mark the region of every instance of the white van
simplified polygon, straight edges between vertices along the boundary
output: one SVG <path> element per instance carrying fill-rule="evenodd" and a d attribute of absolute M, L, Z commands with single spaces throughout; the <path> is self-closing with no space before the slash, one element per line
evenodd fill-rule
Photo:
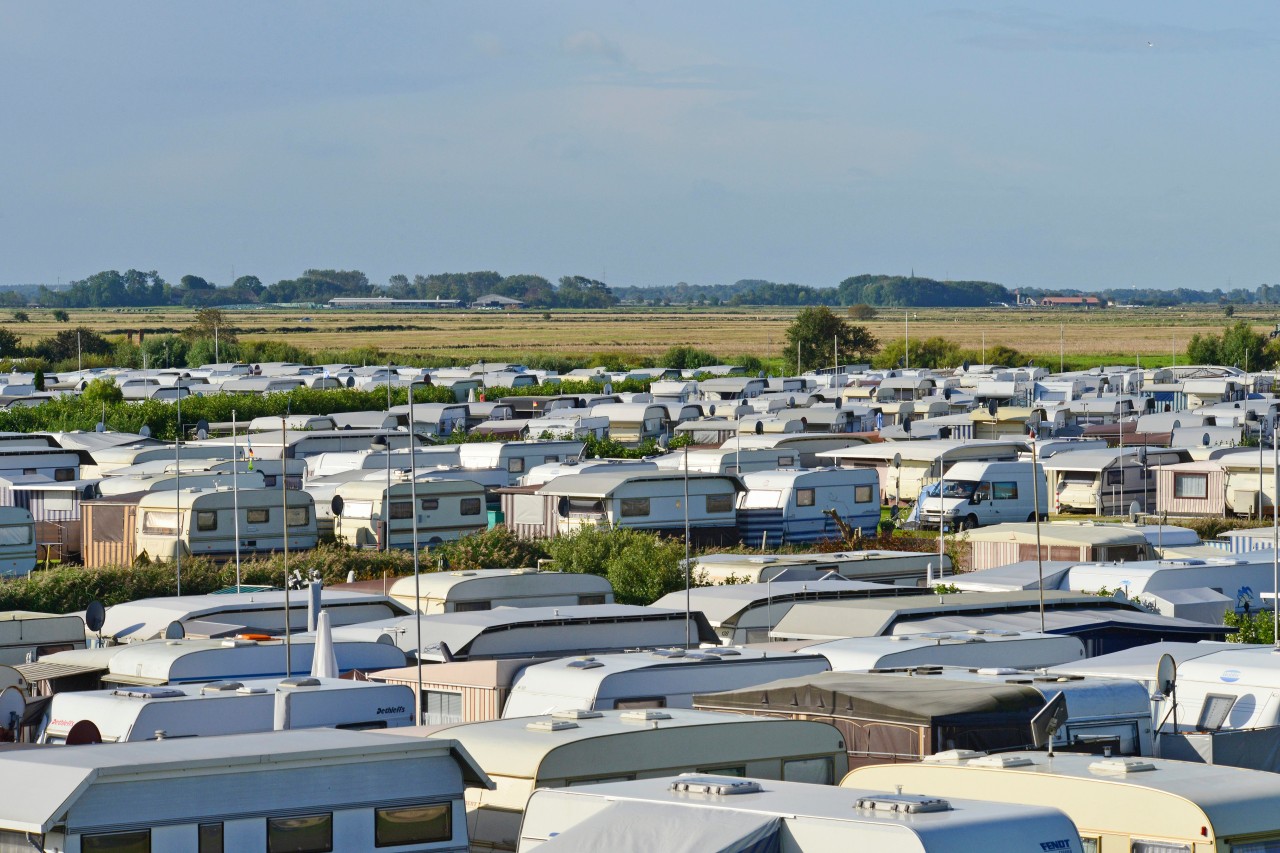
<path fill-rule="evenodd" d="M 966 529 L 997 523 L 1034 521 L 1038 512 L 1042 519 L 1047 518 L 1049 504 L 1047 483 L 1042 466 L 1034 464 L 1030 462 L 975 462 L 956 462 L 942 480 L 943 493 L 941 499 L 933 496 L 921 498 L 920 522 L 925 528 L 938 526 L 940 509 L 947 527 Z"/>

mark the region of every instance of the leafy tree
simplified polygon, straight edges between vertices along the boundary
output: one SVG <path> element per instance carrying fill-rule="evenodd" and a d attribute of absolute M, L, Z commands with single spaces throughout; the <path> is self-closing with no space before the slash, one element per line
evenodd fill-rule
<path fill-rule="evenodd" d="M 964 359 L 957 345 L 939 336 L 921 340 L 916 339 L 910 340 L 910 356 L 905 362 L 911 368 L 922 367 L 935 368 L 954 367 L 960 365 Z M 886 343 L 873 362 L 876 367 L 891 368 L 898 366 L 904 359 L 904 341 L 899 338 Z"/>
<path fill-rule="evenodd" d="M 831 366 L 833 354 L 837 352 L 841 363 L 852 363 L 868 361 L 878 348 L 878 342 L 864 326 L 848 324 L 825 306 L 803 308 L 786 331 L 788 344 L 782 355 L 786 363 L 795 358 L 798 348 L 801 371 Z"/>
<path fill-rule="evenodd" d="M 33 382 L 34 391 L 45 391 L 45 374 L 43 368 L 37 368 L 34 373 Z"/>
<path fill-rule="evenodd" d="M 556 292 L 556 307 L 577 308 L 605 308 L 617 304 L 618 300 L 609 287 L 602 282 L 580 276 L 564 276 L 559 281 L 559 286 Z"/>
<path fill-rule="evenodd" d="M 11 359 L 16 358 L 20 355 L 21 349 L 21 340 L 19 336 L 11 330 L 6 328 L 0 327 L 0 356 Z"/>
<path fill-rule="evenodd" d="M 1187 355 L 1192 364 L 1206 364 L 1236 365 L 1251 370 L 1269 369 L 1275 365 L 1278 354 L 1275 347 L 1271 346 L 1267 337 L 1255 331 L 1247 321 L 1240 320 L 1225 329 L 1221 335 L 1195 333 L 1188 344 Z"/>
<path fill-rule="evenodd" d="M 676 346 L 667 350 L 658 360 L 659 366 L 685 370 L 690 370 L 721 363 L 720 359 L 712 353 L 687 346 Z"/>
<path fill-rule="evenodd" d="M 183 276 L 180 280 L 181 287 L 187 290 L 214 290 L 215 286 L 202 277 L 188 274 Z"/>
<path fill-rule="evenodd" d="M 39 340 L 33 348 L 34 354 L 51 362 L 56 362 L 91 355 L 109 355 L 113 349 L 113 344 L 101 335 L 85 327 L 61 330 L 53 337 Z"/>
<path fill-rule="evenodd" d="M 69 313 L 65 310 L 61 309 L 57 309 L 52 312 L 53 319 L 58 322 L 68 322 L 70 318 Z"/>
<path fill-rule="evenodd" d="M 123 402 L 123 393 L 117 385 L 113 377 L 99 377 L 90 381 L 81 394 L 81 398 L 88 406 L 100 408 L 103 404 L 113 404 Z"/>
<path fill-rule="evenodd" d="M 234 345 L 239 341 L 235 328 L 229 324 L 226 314 L 217 308 L 207 307 L 197 311 L 192 324 L 182 331 L 182 337 L 191 342 L 208 338 L 212 343 L 216 336 L 219 345 Z"/>
<path fill-rule="evenodd" d="M 25 323 L 30 321 L 29 314 L 25 311 L 18 310 L 13 312 L 12 316 L 15 322 Z"/>
<path fill-rule="evenodd" d="M 618 603 L 647 605 L 666 594 L 684 588 L 684 573 L 681 564 L 684 553 L 683 543 L 674 539 L 663 539 L 652 533 L 628 529 L 586 528 L 569 536 L 557 537 L 546 544 L 554 563 L 554 568 L 560 571 L 596 574 L 607 577 L 614 587 L 615 599 Z M 695 585 L 706 585 L 702 578 L 695 578 Z"/>
<path fill-rule="evenodd" d="M 849 307 L 847 312 L 850 319 L 862 321 L 871 320 L 877 316 L 877 312 L 875 308 L 864 303 L 859 303 Z"/>

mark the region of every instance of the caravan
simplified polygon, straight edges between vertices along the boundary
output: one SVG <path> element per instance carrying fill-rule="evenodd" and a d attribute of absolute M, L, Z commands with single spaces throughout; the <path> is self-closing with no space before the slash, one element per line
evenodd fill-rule
<path fill-rule="evenodd" d="M 416 540 L 419 548 L 432 547 L 485 529 L 487 525 L 485 488 L 477 482 L 463 479 L 421 478 L 414 483 L 406 481 L 405 472 L 397 472 L 389 489 L 383 477 L 341 483 L 330 503 L 335 540 L 359 548 L 384 550 L 388 547 L 399 549 L 412 549 Z M 415 509 L 412 502 L 415 496 L 419 506 Z"/>
<path fill-rule="evenodd" d="M 36 564 L 37 548 L 35 537 L 35 523 L 30 511 L 16 507 L 0 507 L 0 577 L 19 577 L 29 575 L 34 569 Z"/>
<path fill-rule="evenodd" d="M 300 490 L 246 489 L 220 489 L 207 491 L 197 489 L 147 493 L 137 504 L 137 549 L 155 559 L 172 560 L 176 554 L 228 558 L 237 553 L 236 538 L 238 513 L 239 554 L 243 556 L 284 550 L 286 540 L 290 550 L 306 550 L 316 547 L 318 536 L 313 500 L 310 495 Z"/>
<path fill-rule="evenodd" d="M 853 468 L 756 472 L 743 475 L 746 491 L 739 495 L 737 522 L 741 539 L 750 545 L 789 545 L 841 538 L 842 531 L 837 519 L 865 536 L 875 536 L 880 520 L 879 480 L 875 471 Z"/>

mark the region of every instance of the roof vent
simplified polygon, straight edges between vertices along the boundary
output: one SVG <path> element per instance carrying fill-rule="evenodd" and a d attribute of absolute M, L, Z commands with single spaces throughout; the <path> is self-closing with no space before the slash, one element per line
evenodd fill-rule
<path fill-rule="evenodd" d="M 321 682 L 318 678 L 310 677 L 296 677 L 282 680 L 278 686 L 282 688 L 308 688 L 321 686 Z"/>
<path fill-rule="evenodd" d="M 579 728 L 578 724 L 569 720 L 555 719 L 547 719 L 545 720 L 536 720 L 528 723 L 525 728 L 530 731 L 551 732 L 555 732 Z"/>
<path fill-rule="evenodd" d="M 204 685 L 201 689 L 201 694 L 211 694 L 223 692 L 233 692 L 243 688 L 243 683 L 234 681 L 217 681 Z"/>
<path fill-rule="evenodd" d="M 953 808 L 947 800 L 925 795 L 898 794 L 880 794 L 858 798 L 855 803 L 855 808 L 895 813 L 916 814 L 949 811 Z"/>
<path fill-rule="evenodd" d="M 570 661 L 566 664 L 566 668 L 589 669 L 604 667 L 603 663 L 592 658 L 578 659 Z"/>
<path fill-rule="evenodd" d="M 221 643 L 222 647 L 233 648 L 253 646 L 257 646 L 257 641 L 253 640 L 233 639 L 224 639 Z"/>
<path fill-rule="evenodd" d="M 567 720 L 577 720 L 601 718 L 604 716 L 601 711 L 586 709 L 564 709 L 551 713 L 552 719 Z"/>
<path fill-rule="evenodd" d="M 1034 762 L 1029 757 L 1009 754 L 995 754 L 974 758 L 969 762 L 970 766 L 988 767 L 1005 769 L 1029 766 L 1033 766 Z"/>
<path fill-rule="evenodd" d="M 684 658 L 688 660 L 703 661 L 717 661 L 721 660 L 721 656 L 717 653 L 701 652 L 694 652 L 684 655 Z"/>
<path fill-rule="evenodd" d="M 714 652 L 715 655 L 719 657 L 740 656 L 742 652 L 738 649 L 732 648 L 723 648 L 717 647 Z"/>
<path fill-rule="evenodd" d="M 1152 771 L 1156 769 L 1155 765 L 1139 758 L 1127 757 L 1120 758 L 1106 758 L 1090 763 L 1088 768 L 1091 772 L 1109 774 L 1123 774 Z"/>
<path fill-rule="evenodd" d="M 264 694 L 268 692 L 264 687 L 241 687 L 236 692 L 243 695 L 249 695 Z"/>
<path fill-rule="evenodd" d="M 136 686 L 127 688 L 121 688 L 113 691 L 113 695 L 130 698 L 145 699 L 154 699 L 186 697 L 185 693 L 181 690 L 170 687 L 158 686 Z"/>
<path fill-rule="evenodd" d="M 618 719 L 628 722 L 646 722 L 673 719 L 670 714 L 660 710 L 654 709 L 640 709 L 623 712 Z"/>
<path fill-rule="evenodd" d="M 985 752 L 972 750 L 960 749 L 952 749 L 925 756 L 921 761 L 925 763 L 957 763 L 962 761 L 966 761 L 985 756 Z"/>
<path fill-rule="evenodd" d="M 1016 675 L 1020 671 L 1015 668 L 1005 667 L 988 667 L 986 668 L 977 668 L 976 673 L 983 676 L 1001 676 Z"/>
<path fill-rule="evenodd" d="M 664 658 L 680 658 L 686 656 L 686 650 L 675 648 L 668 648 L 666 649 L 655 649 L 651 652 L 654 656 Z"/>
<path fill-rule="evenodd" d="M 753 780 L 731 777 L 705 776 L 683 774 L 670 783 L 669 790 L 675 792 L 721 796 L 725 796 L 754 793 L 760 793 L 762 789 L 759 783 Z"/>

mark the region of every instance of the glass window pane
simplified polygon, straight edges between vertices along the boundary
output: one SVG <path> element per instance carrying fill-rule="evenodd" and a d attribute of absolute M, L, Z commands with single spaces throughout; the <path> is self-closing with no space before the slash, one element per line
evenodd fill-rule
<path fill-rule="evenodd" d="M 217 529 L 217 511 L 198 511 L 196 514 L 196 526 L 198 531 L 213 531 Z"/>
<path fill-rule="evenodd" d="M 438 509 L 439 503 L 438 499 L 430 498 L 424 498 L 420 500 L 421 511 L 430 511 Z"/>
<path fill-rule="evenodd" d="M 178 512 L 146 511 L 143 518 L 143 533 L 149 535 L 176 535 L 178 531 Z"/>
<path fill-rule="evenodd" d="M 1181 844 L 1172 842 L 1162 841 L 1136 840 L 1132 841 L 1131 853 L 1192 853 L 1193 847 L 1189 844 Z"/>
<path fill-rule="evenodd" d="M 309 507 L 303 506 L 301 507 L 289 507 L 286 512 L 286 524 L 291 527 L 305 526 L 310 522 L 310 511 Z"/>
<path fill-rule="evenodd" d="M 870 485 L 855 486 L 854 495 L 855 503 L 870 503 L 873 499 L 873 487 Z"/>
<path fill-rule="evenodd" d="M 199 824 L 198 853 L 224 853 L 223 824 L 219 823 Z"/>
<path fill-rule="evenodd" d="M 323 814 L 271 819 L 267 820 L 267 842 L 268 853 L 329 853 L 333 850 L 332 841 L 332 814 Z"/>
<path fill-rule="evenodd" d="M 392 520 L 413 518 L 412 501 L 395 501 L 391 503 L 389 515 Z"/>
<path fill-rule="evenodd" d="M 623 517 L 641 517 L 650 515 L 650 502 L 648 498 L 623 498 L 620 503 L 620 515 Z"/>
<path fill-rule="evenodd" d="M 729 494 L 721 495 L 706 495 L 706 513 L 724 513 L 733 511 L 733 496 Z"/>
<path fill-rule="evenodd" d="M 815 503 L 815 490 L 810 488 L 808 489 L 800 489 L 796 490 L 796 502 L 797 506 L 813 506 Z"/>
<path fill-rule="evenodd" d="M 377 847 L 444 841 L 452 839 L 451 805 L 447 803 L 436 803 L 402 807 L 375 809 L 375 843 Z"/>
<path fill-rule="evenodd" d="M 1234 843 L 1230 846 L 1233 853 L 1280 853 L 1280 839 L 1272 839 L 1260 841 L 1244 843 Z"/>
<path fill-rule="evenodd" d="M 1174 474 L 1174 493 L 1176 498 L 1183 498 L 1202 499 L 1207 498 L 1207 475 L 1201 474 Z"/>
<path fill-rule="evenodd" d="M 477 515 L 481 514 L 482 501 L 478 498 L 465 498 L 460 501 L 460 514 L 464 516 Z"/>
<path fill-rule="evenodd" d="M 32 527 L 27 525 L 16 525 L 0 527 L 0 545 L 26 545 L 31 543 Z"/>
<path fill-rule="evenodd" d="M 783 781 L 805 782 L 824 785 L 834 784 L 833 760 L 829 757 L 783 761 Z"/>
<path fill-rule="evenodd" d="M 138 830 L 136 831 L 103 834 L 85 835 L 80 837 L 80 848 L 83 853 L 150 853 L 151 847 L 150 830 Z"/>
<path fill-rule="evenodd" d="M 430 725 L 454 724 L 462 722 L 462 697 L 459 693 L 425 690 L 423 694 L 423 725 Z"/>
<path fill-rule="evenodd" d="M 1099 853 L 1100 849 L 1100 838 L 1081 837 L 1082 853 Z"/>
<path fill-rule="evenodd" d="M 254 509 L 247 509 L 246 518 L 248 524 L 263 524 L 268 522 L 270 517 L 270 510 L 265 508 L 258 508 Z"/>

